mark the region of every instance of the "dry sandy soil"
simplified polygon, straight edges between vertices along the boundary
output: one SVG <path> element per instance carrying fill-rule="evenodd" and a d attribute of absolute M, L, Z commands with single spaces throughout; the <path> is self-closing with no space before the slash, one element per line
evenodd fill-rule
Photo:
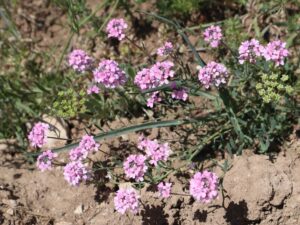
<path fill-rule="evenodd" d="M 109 184 L 97 186 L 93 184 L 83 184 L 78 187 L 72 187 L 63 179 L 62 167 L 58 167 L 50 172 L 40 172 L 24 162 L 7 144 L 1 144 L 0 162 L 0 224 L 25 224 L 86 225 L 122 224 L 126 225 L 137 224 L 195 224 L 218 225 L 250 225 L 254 224 L 267 225 L 295 225 L 300 224 L 300 178 L 299 174 L 300 168 L 300 140 L 294 135 L 280 153 L 272 156 L 254 155 L 251 151 L 247 151 L 241 156 L 236 156 L 229 160 L 231 167 L 224 177 L 223 184 L 223 198 L 221 190 L 218 199 L 210 204 L 202 204 L 195 202 L 189 195 L 173 195 L 167 200 L 160 199 L 152 187 L 144 187 L 140 193 L 142 202 L 141 209 L 137 215 L 128 214 L 123 216 L 115 212 L 113 202 L 114 190 L 113 186 Z M 173 176 L 168 178 L 174 184 L 173 193 L 181 194 L 188 193 L 186 178 L 179 176 Z M 215 172 L 221 176 L 223 172 L 218 168 L 214 168 Z"/>

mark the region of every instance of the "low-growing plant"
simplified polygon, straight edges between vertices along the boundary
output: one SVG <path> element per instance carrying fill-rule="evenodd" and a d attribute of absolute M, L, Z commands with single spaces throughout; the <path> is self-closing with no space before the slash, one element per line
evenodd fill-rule
<path fill-rule="evenodd" d="M 88 8 L 86 1 L 54 1 L 50 1 L 67 11 L 69 22 L 70 31 L 66 46 L 60 54 L 53 54 L 55 50 L 36 51 L 34 40 L 25 39 L 15 23 L 12 13 L 18 5 L 18 1 L 11 1 L 3 0 L 0 5 L 0 13 L 2 24 L 0 30 L 0 44 L 1 48 L 0 53 L 0 64 L 3 69 L 0 73 L 0 138 L 17 138 L 20 149 L 26 150 L 27 144 L 26 139 L 29 122 L 34 122 L 45 114 L 63 117 L 64 118 L 74 118 L 79 115 L 92 114 L 98 119 L 114 119 L 116 114 L 123 115 L 128 115 L 127 110 L 123 110 L 138 107 L 131 99 L 124 101 L 120 98 L 100 97 L 102 101 L 97 100 L 97 105 L 94 100 L 99 97 L 91 98 L 86 98 L 87 93 L 81 91 L 86 82 L 79 79 L 74 86 L 74 81 L 78 76 L 75 72 L 66 73 L 62 65 L 65 58 L 65 54 L 70 47 L 71 41 L 77 32 L 84 27 L 89 26 L 93 28 L 93 36 L 102 35 L 104 25 L 111 15 L 113 11 L 106 14 L 100 19 L 94 15 L 102 8 L 112 6 L 113 8 L 118 1 L 106 1 L 98 4 L 96 8 L 92 10 Z M 78 99 L 72 103 L 69 101 L 71 95 Z"/>
<path fill-rule="evenodd" d="M 85 88 L 87 102 L 95 97 L 92 105 L 98 105 L 105 96 L 120 97 L 129 101 L 133 99 L 145 108 L 152 109 L 152 116 L 156 120 L 149 120 L 142 124 L 128 126 L 95 135 L 85 134 L 79 143 L 74 143 L 55 149 L 33 154 L 38 155 L 37 166 L 42 170 L 50 169 L 54 165 L 64 165 L 64 177 L 72 185 L 76 186 L 85 181 L 93 180 L 95 171 L 105 171 L 109 180 L 117 184 L 125 181 L 131 181 L 131 188 L 119 188 L 114 199 L 116 210 L 123 214 L 128 211 L 139 212 L 139 197 L 135 189 L 150 184 L 156 185 L 161 196 L 167 198 L 172 194 L 171 185 L 167 179 L 170 174 L 187 173 L 190 177 L 189 194 L 199 202 L 208 203 L 217 197 L 222 177 L 218 178 L 216 174 L 206 169 L 199 171 L 204 166 L 197 159 L 202 150 L 207 148 L 212 152 L 221 150 L 229 154 L 239 154 L 248 147 L 263 154 L 272 148 L 272 144 L 280 142 L 289 132 L 299 113 L 293 89 L 295 82 L 294 67 L 287 58 L 291 54 L 283 40 L 276 39 L 264 44 L 253 38 L 249 40 L 245 39 L 236 47 L 228 45 L 221 27 L 217 25 L 210 26 L 203 31 L 202 37 L 206 43 L 206 49 L 214 49 L 223 48 L 215 56 L 214 60 L 206 62 L 199 54 L 189 39 L 183 28 L 177 23 L 158 15 L 145 13 L 150 17 L 166 23 L 180 35 L 194 56 L 195 62 L 187 62 L 174 43 L 168 42 L 158 48 L 155 55 L 149 55 L 149 65 L 122 65 L 112 59 L 103 59 L 99 62 L 83 50 L 73 50 L 69 55 L 68 60 L 71 73 L 83 80 L 80 87 Z M 93 161 L 88 156 L 98 151 L 102 140 L 133 132 L 143 131 L 151 128 L 182 126 L 190 123 L 190 132 L 196 135 L 196 142 L 191 144 L 185 142 L 182 149 L 173 149 L 171 144 L 162 140 L 152 140 L 142 134 L 136 144 L 135 151 L 125 156 L 124 154 L 110 155 L 109 162 Z M 126 33 L 129 27 L 125 19 L 113 18 L 106 26 L 107 37 L 130 44 L 148 53 L 144 45 L 134 42 Z M 29 140 L 33 148 L 41 148 L 47 141 L 47 132 L 50 127 L 44 123 L 37 123 L 29 133 Z M 81 110 L 72 108 L 77 97 L 76 92 L 72 89 L 64 92 L 59 97 L 67 96 L 71 101 L 65 101 L 68 115 L 71 103 L 71 113 Z M 164 119 L 164 111 L 177 107 L 183 111 L 178 119 L 170 120 Z M 59 152 L 68 150 L 70 161 L 66 164 L 59 161 Z M 210 102 L 211 108 L 203 113 L 205 107 L 195 103 L 195 97 Z M 53 105 L 59 112 L 60 108 L 66 109 L 61 100 Z M 174 167 L 174 161 L 181 159 L 184 165 L 179 168 Z M 123 167 L 123 174 L 117 173 L 115 168 Z M 225 173 L 228 168 L 227 162 L 221 167 Z M 199 134 L 199 128 L 205 129 L 204 133 Z M 94 115 L 91 110 L 89 116 L 93 119 Z M 202 112 L 199 116 L 194 111 Z"/>

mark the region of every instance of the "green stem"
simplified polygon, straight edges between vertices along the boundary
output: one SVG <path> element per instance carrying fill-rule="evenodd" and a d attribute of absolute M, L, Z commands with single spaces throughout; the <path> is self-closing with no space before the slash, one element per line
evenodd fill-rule
<path fill-rule="evenodd" d="M 64 49 L 63 50 L 63 51 L 60 57 L 56 67 L 57 72 L 58 72 L 64 57 L 68 49 L 73 38 L 75 33 L 72 31 L 71 30 L 68 38 L 67 43 Z"/>
<path fill-rule="evenodd" d="M 197 147 L 197 148 L 191 155 L 189 159 L 189 161 L 192 161 L 195 157 L 195 156 L 199 154 L 199 153 L 205 145 L 209 144 L 214 139 L 222 135 L 224 135 L 232 130 L 232 126 L 228 126 L 223 129 L 220 129 L 222 130 L 216 132 L 212 135 L 203 141 L 203 142 L 200 147 Z"/>
<path fill-rule="evenodd" d="M 105 20 L 99 29 L 98 32 L 101 32 L 104 27 L 110 19 L 112 16 L 112 15 L 114 12 L 116 8 L 119 3 L 119 0 L 116 0 L 116 1 L 111 11 L 107 17 L 106 16 Z"/>

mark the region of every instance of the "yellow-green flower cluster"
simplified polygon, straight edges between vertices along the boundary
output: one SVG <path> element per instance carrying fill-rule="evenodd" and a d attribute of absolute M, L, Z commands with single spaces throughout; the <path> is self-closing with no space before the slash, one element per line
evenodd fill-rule
<path fill-rule="evenodd" d="M 294 91 L 293 90 L 292 86 L 286 84 L 289 78 L 287 75 L 281 75 L 274 73 L 270 75 L 264 73 L 264 74 L 261 75 L 261 82 L 260 82 L 256 84 L 256 88 L 259 94 L 262 98 L 265 103 L 276 102 L 278 102 L 284 94 L 290 94 Z"/>
<path fill-rule="evenodd" d="M 86 110 L 85 104 L 86 100 L 85 96 L 86 96 L 85 92 L 81 90 L 78 94 L 75 90 L 71 89 L 66 90 L 68 91 L 60 91 L 56 100 L 53 105 L 53 113 L 56 115 L 60 117 L 67 118 L 73 117 L 80 113 L 84 113 Z"/>

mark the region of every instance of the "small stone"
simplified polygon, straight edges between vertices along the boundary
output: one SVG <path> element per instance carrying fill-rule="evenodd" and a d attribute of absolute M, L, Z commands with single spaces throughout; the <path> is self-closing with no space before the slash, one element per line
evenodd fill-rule
<path fill-rule="evenodd" d="M 17 202 L 15 200 L 9 199 L 3 199 L 2 202 L 4 204 L 11 207 L 11 208 L 15 208 L 17 206 Z"/>
<path fill-rule="evenodd" d="M 14 214 L 14 210 L 11 208 L 10 208 L 6 211 L 6 215 L 7 214 L 12 216 Z"/>
<path fill-rule="evenodd" d="M 75 214 L 79 215 L 83 213 L 84 208 L 83 204 L 81 204 L 75 209 L 74 214 Z"/>
<path fill-rule="evenodd" d="M 72 223 L 63 221 L 61 222 L 55 223 L 55 225 L 72 225 Z"/>
<path fill-rule="evenodd" d="M 51 137 L 55 137 L 53 138 L 48 138 L 47 142 L 43 147 L 43 149 L 50 149 L 60 147 L 65 145 L 66 144 L 66 140 L 63 139 L 69 139 L 69 131 L 68 127 L 66 123 L 63 119 L 52 117 L 47 115 L 43 115 L 42 118 L 45 122 L 51 125 L 50 128 L 51 129 L 47 131 L 47 136 Z M 61 139 L 54 139 L 56 138 L 63 138 Z"/>

